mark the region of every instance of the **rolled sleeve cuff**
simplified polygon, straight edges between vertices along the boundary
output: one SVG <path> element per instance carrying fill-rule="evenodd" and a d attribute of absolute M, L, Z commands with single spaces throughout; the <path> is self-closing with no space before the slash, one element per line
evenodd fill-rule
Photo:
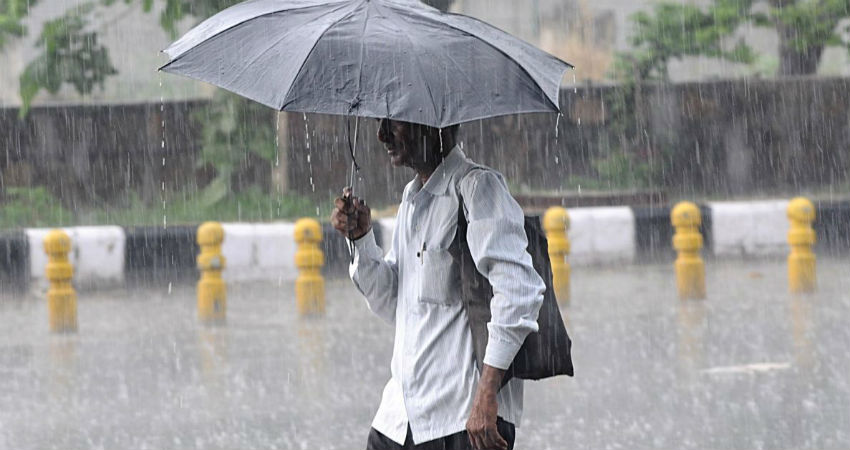
<path fill-rule="evenodd" d="M 372 260 L 380 260 L 383 256 L 383 252 L 376 242 L 373 230 L 371 228 L 365 235 L 355 240 L 346 239 L 349 243 L 353 242 L 355 250 L 355 265 L 361 256 Z"/>
<path fill-rule="evenodd" d="M 507 370 L 522 345 L 517 345 L 495 339 L 491 337 L 488 341 L 485 352 L 485 356 L 483 360 L 484 364 L 503 370 Z"/>

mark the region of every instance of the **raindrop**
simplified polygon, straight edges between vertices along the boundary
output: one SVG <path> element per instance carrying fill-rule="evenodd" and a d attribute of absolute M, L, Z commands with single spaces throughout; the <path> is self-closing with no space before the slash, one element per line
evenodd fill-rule
<path fill-rule="evenodd" d="M 280 123 L 281 117 L 279 112 L 275 122 L 275 167 L 279 166 L 280 159 L 279 150 Z"/>
<path fill-rule="evenodd" d="M 161 137 L 162 163 L 163 171 L 162 169 L 161 192 L 161 197 L 163 217 L 163 228 L 167 228 L 166 204 L 165 181 L 164 176 L 165 178 L 166 155 L 165 148 L 165 135 L 166 131 L 165 127 L 164 100 L 164 92 L 162 82 L 162 72 L 159 72 L 160 99 Z"/>
<path fill-rule="evenodd" d="M 558 113 L 556 116 L 555 130 L 554 135 L 555 133 L 555 138 L 556 144 L 559 134 L 559 132 L 558 127 L 561 115 L 561 113 Z"/>
<path fill-rule="evenodd" d="M 312 152 L 310 144 L 310 135 L 308 123 L 308 119 L 306 113 L 304 113 L 303 117 L 305 128 L 305 142 L 307 150 L 308 150 L 307 159 L 309 170 L 309 178 L 312 192 L 315 192 L 315 186 L 313 180 L 313 170 L 311 158 Z"/>

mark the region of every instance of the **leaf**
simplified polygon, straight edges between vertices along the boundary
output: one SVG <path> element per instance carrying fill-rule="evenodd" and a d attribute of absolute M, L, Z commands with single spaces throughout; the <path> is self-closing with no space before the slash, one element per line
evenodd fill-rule
<path fill-rule="evenodd" d="M 22 100 L 21 115 L 26 115 L 30 107 L 32 101 L 42 88 L 53 94 L 60 89 L 63 83 L 69 83 L 79 94 L 88 94 L 97 86 L 101 87 L 108 76 L 118 73 L 111 63 L 107 49 L 99 44 L 97 32 L 87 31 L 88 20 L 86 15 L 94 10 L 94 3 L 87 3 L 59 18 L 45 23 L 36 45 L 42 52 L 33 61 L 28 64 L 21 76 L 19 93 Z"/>
<path fill-rule="evenodd" d="M 225 171 L 217 176 L 202 190 L 199 201 L 200 205 L 205 208 L 213 205 L 224 199 L 230 190 L 230 171 Z"/>

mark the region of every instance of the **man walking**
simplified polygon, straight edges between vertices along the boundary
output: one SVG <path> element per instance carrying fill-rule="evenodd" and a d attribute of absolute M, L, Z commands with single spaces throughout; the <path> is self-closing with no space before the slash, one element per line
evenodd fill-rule
<path fill-rule="evenodd" d="M 416 177 L 404 189 L 391 245 L 385 257 L 371 230 L 370 208 L 357 198 L 338 199 L 330 220 L 335 228 L 354 241 L 355 256 L 349 272 L 355 285 L 366 298 L 370 310 L 396 328 L 391 373 L 367 441 L 367 450 L 400 449 L 511 449 L 522 410 L 523 383 L 514 378 L 502 386 L 502 377 L 528 334 L 537 330 L 537 318 L 545 287 L 528 254 L 523 212 L 510 194 L 501 174 L 470 161 L 456 144 L 457 125 L 442 129 L 385 119 L 380 122 L 377 138 L 383 143 L 393 166 L 413 168 Z M 459 264 L 450 253 L 460 216 L 468 222 L 466 240 L 477 270 L 487 278 L 494 289 L 483 370 L 476 366 L 468 317 L 462 301 Z"/>

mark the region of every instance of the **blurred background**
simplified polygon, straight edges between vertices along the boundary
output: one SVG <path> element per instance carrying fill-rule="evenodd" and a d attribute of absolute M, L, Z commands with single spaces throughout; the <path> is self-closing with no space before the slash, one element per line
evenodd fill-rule
<path fill-rule="evenodd" d="M 516 448 L 725 448 L 848 448 L 850 299 L 847 252 L 850 238 L 850 0 L 519 0 L 428 0 L 436 9 L 476 16 L 576 65 L 564 78 L 560 96 L 562 114 L 507 116 L 462 124 L 460 134 L 467 155 L 502 172 L 526 212 L 553 206 L 628 206 L 594 212 L 573 210 L 572 299 L 560 309 L 573 338 L 577 376 L 527 384 L 526 412 Z M 306 217 L 327 221 L 333 200 L 346 184 L 351 162 L 346 135 L 351 118 L 278 112 L 206 84 L 156 71 L 168 59 L 160 51 L 200 21 L 233 4 L 236 0 L 0 0 L 0 321 L 0 448 L 278 448 L 361 449 L 388 374 L 393 332 L 373 317 L 347 279 L 348 250 L 342 238 L 324 223 L 326 262 L 338 280 L 329 280 L 327 316 L 301 317 L 296 311 L 291 220 Z M 80 288 L 79 333 L 58 334 L 48 331 L 42 226 L 123 225 L 72 230 L 75 286 Z M 208 219 L 227 223 L 227 266 L 229 309 L 226 327 L 207 327 L 196 318 L 196 225 Z M 817 204 L 818 293 L 802 296 L 787 292 L 786 201 L 716 205 L 717 200 L 789 199 L 802 194 Z M 676 297 L 669 207 L 682 199 L 702 205 L 705 238 L 707 301 Z M 375 137 L 377 122 L 360 121 L 357 194 L 367 199 L 376 216 L 392 216 L 412 171 L 393 169 Z M 610 257 L 581 262 L 582 252 Z M 102 289 L 91 280 L 99 277 L 111 283 Z"/>
<path fill-rule="evenodd" d="M 565 79 L 561 97 L 562 115 L 511 116 L 464 124 L 461 133 L 467 155 L 504 172 L 515 195 L 556 195 L 568 206 L 583 196 L 600 194 L 612 204 L 659 200 L 746 198 L 806 194 L 815 198 L 844 196 L 850 188 L 850 14 L 847 0 L 692 1 L 544 0 L 430 0 L 431 6 L 476 17 L 518 36 L 577 66 Z M 331 199 L 340 193 L 350 162 L 345 136 L 346 118 L 277 112 L 196 81 L 156 72 L 168 60 L 160 50 L 201 20 L 236 2 L 231 0 L 3 0 L 0 9 L 0 147 L 0 227 L 90 224 L 140 225 L 170 223 L 197 223 L 203 219 L 264 221 L 308 215 L 326 218 Z M 411 173 L 391 170 L 374 138 L 375 126 L 370 120 L 360 129 L 363 143 L 360 193 L 376 207 L 392 209 Z"/>

